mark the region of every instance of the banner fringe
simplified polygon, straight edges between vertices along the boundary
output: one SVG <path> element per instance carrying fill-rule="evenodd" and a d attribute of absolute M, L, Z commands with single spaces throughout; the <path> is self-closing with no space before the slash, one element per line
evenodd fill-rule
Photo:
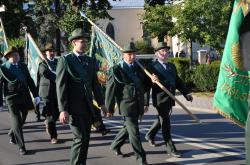
<path fill-rule="evenodd" d="M 229 115 L 224 112 L 218 108 L 217 107 L 213 107 L 213 110 L 227 119 L 231 120 L 233 123 L 241 127 L 241 128 L 245 128 L 245 125 L 239 121 L 233 118 Z"/>

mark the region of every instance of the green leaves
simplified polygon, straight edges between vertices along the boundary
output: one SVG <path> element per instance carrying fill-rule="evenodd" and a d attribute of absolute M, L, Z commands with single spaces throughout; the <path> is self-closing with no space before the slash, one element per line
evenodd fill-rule
<path fill-rule="evenodd" d="M 144 28 L 145 28 L 147 32 L 151 34 L 151 37 L 158 37 L 159 40 L 163 40 L 164 36 L 168 35 L 173 27 L 174 27 L 173 20 L 172 22 L 171 7 L 169 6 L 165 6 L 157 5 L 154 7 L 150 6 L 146 6 L 145 8 L 146 12 L 141 16 L 144 24 Z"/>
<path fill-rule="evenodd" d="M 219 50 L 221 49 L 221 44 L 225 42 L 227 32 L 229 16 L 230 16 L 230 1 L 226 1 L 224 0 L 220 1 L 214 0 L 185 0 L 183 4 L 178 6 L 175 12 L 176 19 L 177 19 L 175 27 L 176 28 L 175 32 L 184 40 L 192 39 L 193 41 L 197 42 L 202 45 L 209 45 Z"/>
<path fill-rule="evenodd" d="M 230 1 L 224 0 L 219 1 L 217 0 L 186 0 L 176 5 L 159 5 L 145 6 L 145 14 L 141 16 L 143 21 L 145 30 L 152 35 L 150 37 L 158 37 L 159 40 L 162 40 L 165 35 L 173 36 L 176 35 L 184 41 L 188 41 L 192 40 L 202 45 L 209 45 L 213 47 L 218 50 L 221 50 L 221 44 L 224 43 L 227 34 L 228 22 L 230 14 Z M 150 3 L 150 0 L 147 2 Z"/>

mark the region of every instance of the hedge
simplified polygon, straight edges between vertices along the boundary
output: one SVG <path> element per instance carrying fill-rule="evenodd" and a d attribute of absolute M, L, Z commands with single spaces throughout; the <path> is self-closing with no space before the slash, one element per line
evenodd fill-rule
<path fill-rule="evenodd" d="M 192 68 L 192 69 L 189 67 L 190 63 L 190 59 L 188 58 L 169 58 L 168 61 L 174 63 L 176 66 L 178 74 L 183 81 L 185 81 L 188 87 L 195 91 L 199 91 L 203 92 L 214 91 L 216 88 L 219 72 L 220 65 L 220 61 L 214 61 L 209 65 L 198 65 Z"/>
<path fill-rule="evenodd" d="M 193 83 L 194 83 L 197 90 L 200 91 L 204 92 L 207 91 L 215 91 L 218 79 L 220 65 L 218 64 L 215 64 L 211 65 L 200 65 L 195 68 L 193 75 Z"/>

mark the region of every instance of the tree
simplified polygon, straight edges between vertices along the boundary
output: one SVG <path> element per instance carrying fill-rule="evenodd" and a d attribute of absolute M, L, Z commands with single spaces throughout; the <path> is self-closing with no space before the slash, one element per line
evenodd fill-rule
<path fill-rule="evenodd" d="M 31 18 L 31 17 L 26 15 L 25 11 L 23 9 L 23 4 L 24 0 L 20 0 L 16 1 L 12 0 L 1 0 L 0 2 L 0 6 L 3 5 L 7 6 L 6 7 L 6 11 L 0 13 L 0 17 L 2 18 L 5 28 L 5 30 L 7 38 L 18 38 L 20 34 L 20 28 L 22 24 L 24 24 L 30 28 L 33 34 L 35 32 L 34 25 L 33 27 L 34 23 Z"/>
<path fill-rule="evenodd" d="M 166 0 L 145 0 L 145 4 L 150 6 L 163 5 L 164 5 Z"/>
<path fill-rule="evenodd" d="M 169 5 L 157 5 L 155 6 L 145 6 L 145 12 L 142 16 L 142 17 L 144 28 L 147 32 L 147 33 L 151 34 L 151 37 L 157 37 L 159 41 L 163 41 L 165 36 L 169 35 L 174 26 L 172 19 L 172 13 L 171 15 L 172 7 Z"/>
<path fill-rule="evenodd" d="M 106 10 L 112 9 L 108 1 L 109 0 L 101 0 L 97 1 L 91 0 L 60 0 L 62 1 L 56 0 L 36 0 L 36 4 L 34 8 L 33 15 L 34 20 L 35 20 L 38 33 L 38 38 L 42 46 L 47 42 L 51 42 L 52 39 L 57 38 L 56 46 L 59 54 L 60 44 L 59 45 L 61 39 L 60 35 L 60 31 L 64 32 L 63 40 L 67 40 L 68 36 L 75 28 L 80 27 L 89 27 L 87 23 L 83 26 L 84 22 L 83 18 L 80 17 L 79 10 L 81 10 L 90 18 L 94 20 L 102 18 L 111 18 Z M 89 28 L 85 29 L 89 31 Z"/>
<path fill-rule="evenodd" d="M 60 24 L 60 26 L 66 33 L 67 34 L 71 33 L 75 27 L 79 27 L 80 24 L 85 24 L 85 26 L 89 26 L 84 23 L 84 20 L 80 17 L 79 10 L 83 11 L 92 21 L 95 21 L 99 19 L 103 19 L 105 18 L 112 19 L 112 17 L 108 14 L 107 10 L 109 10 L 112 8 L 108 0 L 101 0 L 97 1 L 93 0 L 70 0 L 70 2 L 69 2 L 66 0 L 64 1 L 66 7 L 67 6 L 66 10 L 61 18 L 59 22 Z M 72 5 L 67 5 L 70 3 Z"/>
<path fill-rule="evenodd" d="M 174 33 L 184 41 L 196 42 L 202 45 L 207 45 L 211 46 L 217 50 L 222 50 L 222 45 L 225 41 L 228 25 L 228 21 L 230 14 L 230 1 L 224 0 L 219 1 L 215 0 L 185 0 L 182 4 L 176 5 L 173 13 L 176 20 L 174 30 L 173 28 Z"/>

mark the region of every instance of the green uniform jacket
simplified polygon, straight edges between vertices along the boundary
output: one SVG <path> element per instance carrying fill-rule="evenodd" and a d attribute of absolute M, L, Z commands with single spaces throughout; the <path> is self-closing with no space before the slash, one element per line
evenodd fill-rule
<path fill-rule="evenodd" d="M 108 110 L 112 113 L 114 113 L 114 109 L 115 103 L 116 101 L 119 109 L 119 113 L 123 116 L 128 117 L 138 117 L 139 115 L 143 115 L 144 111 L 144 106 L 148 105 L 147 101 L 149 97 L 148 85 L 146 84 L 151 80 L 148 80 L 146 76 L 140 68 L 135 63 L 136 76 L 133 77 L 133 73 L 129 67 L 125 62 L 122 62 L 117 65 L 116 65 L 112 68 L 111 69 L 111 74 L 109 75 L 106 87 L 105 104 Z"/>
<path fill-rule="evenodd" d="M 185 96 L 189 93 L 190 93 L 189 89 L 187 88 L 185 84 L 180 78 L 177 73 L 177 72 L 176 68 L 174 64 L 169 62 L 167 64 L 167 69 L 166 69 L 156 60 L 149 64 L 149 70 L 153 73 L 158 76 L 159 79 L 163 86 L 167 88 L 174 96 L 175 94 L 175 90 L 177 89 Z M 171 99 L 158 85 L 154 84 L 152 84 L 152 97 L 153 105 L 158 107 L 163 105 L 171 108 L 175 104 L 174 100 Z"/>
<path fill-rule="evenodd" d="M 48 100 L 52 99 L 56 99 L 56 84 L 55 82 L 56 78 L 56 74 L 52 72 L 49 68 L 47 63 L 43 61 L 39 66 L 39 84 L 38 82 L 39 90 L 39 96 L 44 99 Z M 56 67 L 58 59 L 54 59 L 53 65 L 56 65 L 50 67 L 52 68 Z"/>
<path fill-rule="evenodd" d="M 70 114 L 78 115 L 79 114 L 86 114 L 86 111 L 93 111 L 92 103 L 93 99 L 93 95 L 99 106 L 103 105 L 104 99 L 102 91 L 99 83 L 97 77 L 97 73 L 96 75 L 97 70 L 94 59 L 84 54 L 84 59 L 81 63 L 78 58 L 75 54 L 72 53 L 65 56 L 60 57 L 58 61 L 56 72 L 57 77 L 56 78 L 56 85 L 58 104 L 60 112 L 66 111 Z M 88 107 L 86 110 L 86 103 L 87 102 Z"/>
<path fill-rule="evenodd" d="M 18 80 L 16 76 L 12 74 L 9 70 L 11 65 L 8 61 L 1 66 L 0 73 L 0 84 L 1 82 L 0 89 L 0 105 L 4 105 L 1 103 L 3 103 L 2 90 L 4 93 L 4 95 L 8 104 L 21 104 L 25 106 L 26 107 L 22 107 L 27 110 L 31 109 L 35 109 L 31 98 L 30 91 L 32 92 L 33 96 L 33 97 L 37 97 L 38 93 L 35 85 L 33 80 L 30 75 L 27 66 L 23 63 L 19 63 L 19 67 L 25 76 L 27 86 L 19 80 Z"/>

